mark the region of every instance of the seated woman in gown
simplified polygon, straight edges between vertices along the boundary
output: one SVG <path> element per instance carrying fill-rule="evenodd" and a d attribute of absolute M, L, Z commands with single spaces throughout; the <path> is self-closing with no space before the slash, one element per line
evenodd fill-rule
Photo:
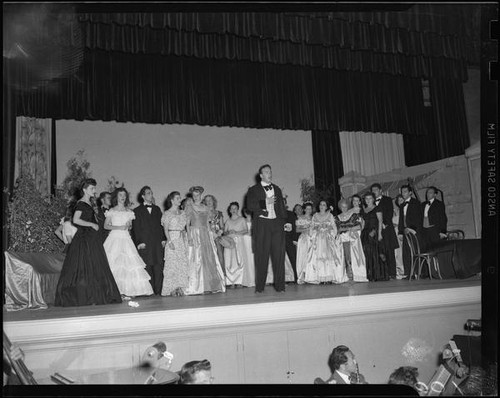
<path fill-rule="evenodd" d="M 303 204 L 304 214 L 298 217 L 296 224 L 296 230 L 299 235 L 297 246 L 297 271 L 298 279 L 297 283 L 301 284 L 305 283 L 305 273 L 308 265 L 312 260 L 312 233 L 311 229 L 313 213 L 313 206 L 312 202 L 307 202 Z"/>
<path fill-rule="evenodd" d="M 243 278 L 246 260 L 247 260 L 246 247 L 243 237 L 248 233 L 248 227 L 245 219 L 238 214 L 239 210 L 239 205 L 237 202 L 233 202 L 229 205 L 228 212 L 230 218 L 225 222 L 224 231 L 224 235 L 232 240 L 235 244 L 230 247 L 226 247 L 224 250 L 224 256 L 226 267 L 226 287 L 237 287 L 243 285 Z"/>
<path fill-rule="evenodd" d="M 204 190 L 201 186 L 191 187 L 189 191 L 192 195 L 192 204 L 186 206 L 187 210 L 187 224 L 188 246 L 189 282 L 185 294 L 190 295 L 201 294 L 206 293 L 225 292 L 225 277 L 219 260 L 215 243 L 213 236 L 210 232 L 208 223 L 209 215 L 208 209 L 202 202 L 201 196 Z"/>
<path fill-rule="evenodd" d="M 345 260 L 346 268 L 351 271 L 353 282 L 368 282 L 366 274 L 366 262 L 361 241 L 362 217 L 359 213 L 360 206 L 349 208 L 349 202 L 345 199 L 341 199 L 338 203 L 338 207 L 341 212 L 335 217 L 340 240 L 343 244 L 343 249 L 341 253 Z"/>

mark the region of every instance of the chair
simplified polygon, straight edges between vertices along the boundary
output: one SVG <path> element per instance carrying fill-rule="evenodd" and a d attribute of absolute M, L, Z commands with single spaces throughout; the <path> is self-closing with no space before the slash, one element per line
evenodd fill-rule
<path fill-rule="evenodd" d="M 463 230 L 455 229 L 457 230 L 451 230 L 446 232 L 447 238 L 445 239 L 450 240 L 461 240 L 465 239 L 465 234 Z"/>
<path fill-rule="evenodd" d="M 431 251 L 427 252 L 421 252 L 419 242 L 416 233 L 408 230 L 404 232 L 405 238 L 410 248 L 411 258 L 411 268 L 409 278 L 410 281 L 413 275 L 414 277 L 415 265 L 418 264 L 418 271 L 415 279 L 419 279 L 421 274 L 422 266 L 426 263 L 428 267 L 429 274 L 429 278 L 432 279 L 431 264 L 433 264 L 434 268 L 437 272 L 440 279 L 442 279 L 440 272 L 438 259 L 436 253 Z"/>

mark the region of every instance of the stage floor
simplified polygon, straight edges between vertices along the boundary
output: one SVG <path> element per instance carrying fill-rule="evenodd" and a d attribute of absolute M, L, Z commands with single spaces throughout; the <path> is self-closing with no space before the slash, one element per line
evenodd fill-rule
<path fill-rule="evenodd" d="M 139 303 L 139 308 L 130 307 L 126 301 L 119 304 L 99 305 L 76 307 L 55 307 L 50 305 L 48 309 L 24 310 L 12 312 L 3 311 L 3 322 L 12 322 L 55 319 L 88 316 L 127 314 L 159 311 L 188 309 L 210 307 L 241 305 L 315 299 L 382 294 L 389 293 L 468 287 L 481 285 L 481 276 L 477 275 L 467 279 L 459 279 L 431 280 L 427 279 L 407 281 L 403 280 L 395 280 L 380 282 L 357 283 L 349 282 L 339 285 L 302 285 L 288 284 L 285 293 L 277 293 L 272 286 L 267 286 L 263 294 L 256 294 L 254 288 L 243 288 L 229 289 L 224 293 L 177 297 L 140 297 L 133 299 Z"/>

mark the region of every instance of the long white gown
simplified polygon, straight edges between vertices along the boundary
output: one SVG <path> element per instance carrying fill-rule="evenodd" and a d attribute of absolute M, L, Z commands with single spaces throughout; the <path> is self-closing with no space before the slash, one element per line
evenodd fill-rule
<path fill-rule="evenodd" d="M 252 240 L 251 231 L 252 225 L 251 221 L 247 220 L 246 221 L 248 233 L 242 236 L 242 241 L 245 249 L 243 255 L 245 259 L 244 264 L 242 280 L 242 285 L 248 287 L 255 287 L 255 271 L 254 256 L 252 244 Z"/>
<path fill-rule="evenodd" d="M 153 290 L 150 282 L 150 276 L 145 269 L 146 265 L 138 253 L 128 230 L 111 230 L 103 245 L 111 271 L 121 294 L 128 296 L 138 296 L 153 295 Z M 123 226 L 130 220 L 134 219 L 136 214 L 131 210 L 119 211 L 111 208 L 107 213 L 106 217 L 111 219 L 112 226 Z"/>
<path fill-rule="evenodd" d="M 243 240 L 243 235 L 236 234 L 231 236 L 232 240 L 236 243 L 233 248 L 224 248 L 224 261 L 226 269 L 226 285 L 243 285 L 243 276 L 245 267 L 245 263 L 247 260 L 246 247 Z M 226 221 L 224 230 L 227 232 L 229 230 L 242 231 L 247 227 L 245 218 L 241 217 L 236 220 L 230 218 Z"/>
<path fill-rule="evenodd" d="M 297 283 L 301 284 L 305 283 L 305 274 L 307 266 L 312 260 L 312 238 L 310 229 L 312 221 L 303 216 L 298 218 L 296 222 L 296 226 L 300 227 L 303 231 L 300 235 L 298 239 L 297 248 L 297 272 L 298 278 Z"/>

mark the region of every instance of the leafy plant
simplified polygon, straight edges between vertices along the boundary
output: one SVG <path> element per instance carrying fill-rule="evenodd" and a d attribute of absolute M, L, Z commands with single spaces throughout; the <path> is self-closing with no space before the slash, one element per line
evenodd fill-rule
<path fill-rule="evenodd" d="M 316 187 L 314 183 L 313 176 L 309 178 L 304 178 L 300 180 L 301 188 L 301 198 L 303 202 L 309 201 L 317 205 L 321 200 L 327 200 L 332 206 L 336 199 L 334 196 L 335 188 L 333 184 L 328 185 L 324 184 L 320 187 Z"/>
<path fill-rule="evenodd" d="M 67 200 L 62 191 L 57 191 L 57 195 L 42 195 L 36 188 L 34 180 L 28 176 L 21 176 L 17 181 L 13 191 L 11 199 L 8 205 L 9 214 L 8 217 L 8 231 L 9 239 L 8 250 L 16 252 L 34 252 L 61 253 L 65 245 L 57 238 L 54 232 L 58 226 L 67 206 Z"/>
<path fill-rule="evenodd" d="M 63 192 L 70 197 L 75 195 L 79 190 L 84 179 L 92 177 L 92 173 L 89 170 L 90 165 L 89 161 L 85 158 L 85 152 L 83 149 L 78 151 L 76 155 L 68 160 L 67 165 L 68 169 L 67 174 L 61 185 Z"/>

